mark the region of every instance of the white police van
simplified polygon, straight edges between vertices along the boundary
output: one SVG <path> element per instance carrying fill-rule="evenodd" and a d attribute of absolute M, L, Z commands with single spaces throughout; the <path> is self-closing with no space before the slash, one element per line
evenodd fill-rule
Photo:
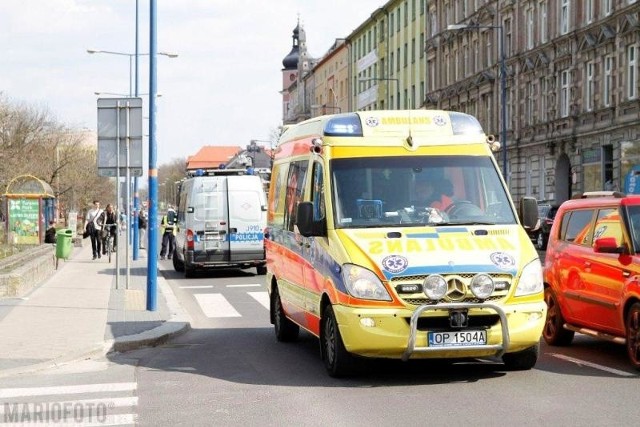
<path fill-rule="evenodd" d="M 266 273 L 264 241 L 264 232 L 266 225 L 266 197 L 260 177 L 250 169 L 195 170 L 181 183 L 177 211 L 178 216 L 177 221 L 176 248 L 173 258 L 173 266 L 176 271 L 185 273 L 186 277 L 192 277 L 197 270 L 216 268 L 246 268 L 256 267 L 257 273 L 261 275 Z"/>

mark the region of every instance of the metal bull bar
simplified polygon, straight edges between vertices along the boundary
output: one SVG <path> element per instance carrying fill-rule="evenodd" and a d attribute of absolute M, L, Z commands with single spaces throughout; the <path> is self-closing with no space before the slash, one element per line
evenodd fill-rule
<path fill-rule="evenodd" d="M 471 350 L 496 350 L 496 357 L 502 356 L 508 347 L 510 342 L 506 314 L 501 307 L 493 304 L 479 303 L 444 303 L 446 304 L 431 305 L 425 304 L 416 308 L 411 317 L 410 322 L 410 333 L 407 348 L 402 357 L 402 361 L 407 361 L 413 352 L 426 352 L 448 350 L 460 351 Z M 502 343 L 494 345 L 447 346 L 431 347 L 415 347 L 418 320 L 423 312 L 429 310 L 471 309 L 473 308 L 492 309 L 499 315 L 500 319 L 502 334 Z"/>

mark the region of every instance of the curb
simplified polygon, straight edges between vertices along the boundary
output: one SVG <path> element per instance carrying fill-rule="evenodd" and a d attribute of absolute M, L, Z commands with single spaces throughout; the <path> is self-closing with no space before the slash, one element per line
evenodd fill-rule
<path fill-rule="evenodd" d="M 124 336 L 109 340 L 102 343 L 87 347 L 86 349 L 66 354 L 54 359 L 36 364 L 2 370 L 0 370 L 0 378 L 31 373 L 64 365 L 81 360 L 85 360 L 97 357 L 103 357 L 134 350 L 144 347 L 151 347 L 159 345 L 174 337 L 186 332 L 191 329 L 191 319 L 187 312 L 181 307 L 170 287 L 163 277 L 158 275 L 158 284 L 167 304 L 171 317 L 161 325 L 149 330 L 136 334 Z"/>

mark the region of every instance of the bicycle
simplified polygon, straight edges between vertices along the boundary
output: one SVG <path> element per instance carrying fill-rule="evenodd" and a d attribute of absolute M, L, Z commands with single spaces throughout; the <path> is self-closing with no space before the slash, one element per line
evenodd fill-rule
<path fill-rule="evenodd" d="M 109 262 L 111 262 L 111 255 L 113 251 L 114 253 L 114 234 L 110 232 L 110 228 L 115 228 L 119 225 L 117 224 L 105 224 L 104 227 L 104 231 L 106 231 L 107 235 L 103 242 Z"/>

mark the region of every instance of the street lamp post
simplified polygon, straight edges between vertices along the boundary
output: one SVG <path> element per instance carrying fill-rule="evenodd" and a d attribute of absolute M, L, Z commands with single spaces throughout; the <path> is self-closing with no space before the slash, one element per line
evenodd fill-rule
<path fill-rule="evenodd" d="M 507 181 L 507 142 L 506 113 L 507 109 L 506 102 L 506 97 L 507 93 L 506 86 L 506 64 L 504 40 L 504 29 L 502 25 L 478 25 L 456 24 L 452 24 L 447 27 L 448 30 L 457 31 L 464 30 L 493 29 L 498 30 L 499 34 L 500 66 L 501 104 L 501 140 L 500 142 L 502 146 L 502 171 L 505 182 Z"/>
<path fill-rule="evenodd" d="M 396 88 L 398 91 L 399 87 L 399 79 L 395 78 L 385 78 L 371 77 L 369 78 L 362 78 L 358 79 L 359 82 L 378 81 L 394 81 L 396 84 Z M 389 106 L 390 102 L 390 97 L 389 93 L 390 93 L 387 86 L 387 103 Z M 394 108 L 389 108 L 392 109 Z"/>

